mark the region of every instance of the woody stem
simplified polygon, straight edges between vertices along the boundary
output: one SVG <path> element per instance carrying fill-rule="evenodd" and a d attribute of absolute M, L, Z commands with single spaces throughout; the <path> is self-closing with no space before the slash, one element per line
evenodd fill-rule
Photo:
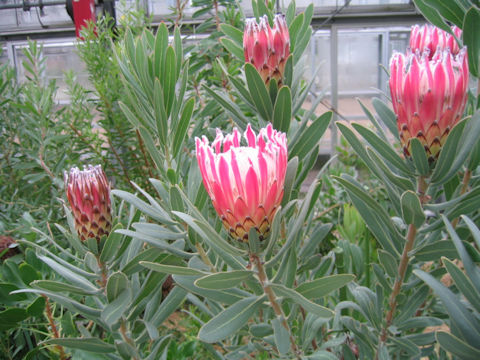
<path fill-rule="evenodd" d="M 380 346 L 386 342 L 388 337 L 388 328 L 392 325 L 397 304 L 397 298 L 401 291 L 401 288 L 403 284 L 408 266 L 409 259 L 409 253 L 413 248 L 417 231 L 415 224 L 410 224 L 407 232 L 405 245 L 401 257 L 393 289 L 389 299 L 389 309 L 385 317 L 385 322 L 380 334 L 378 347 L 375 359 L 378 359 Z M 420 198 L 422 205 L 427 201 L 426 193 L 428 186 L 423 176 L 419 176 L 417 183 L 417 192 Z"/>
<path fill-rule="evenodd" d="M 264 291 L 267 296 L 272 307 L 275 313 L 280 320 L 282 325 L 288 332 L 291 344 L 291 350 L 299 360 L 300 359 L 295 341 L 282 309 L 278 303 L 275 294 L 270 286 L 269 281 L 265 272 L 262 262 L 257 254 L 250 253 L 250 261 L 256 268 L 259 281 Z"/>

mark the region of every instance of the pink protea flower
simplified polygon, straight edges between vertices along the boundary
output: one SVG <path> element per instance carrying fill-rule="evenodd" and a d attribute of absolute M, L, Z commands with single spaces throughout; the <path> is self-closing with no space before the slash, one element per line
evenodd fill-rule
<path fill-rule="evenodd" d="M 274 19 L 274 24 L 273 29 L 270 27 L 267 16 L 262 16 L 258 25 L 254 17 L 246 20 L 243 42 L 245 61 L 249 62 L 255 66 L 265 83 L 268 84 L 272 78 L 276 79 L 277 83 L 281 84 L 286 61 L 290 53 L 290 41 L 288 29 L 284 15 L 277 14 Z"/>
<path fill-rule="evenodd" d="M 111 220 L 110 186 L 106 176 L 100 165 L 94 166 L 89 165 L 82 171 L 75 167 L 70 170 L 69 174 L 65 173 L 65 186 L 67 197 L 75 219 L 75 227 L 82 242 L 89 238 L 96 238 L 98 242 L 103 235 L 108 235 L 111 229 Z"/>
<path fill-rule="evenodd" d="M 460 51 L 460 48 L 454 36 L 435 26 L 427 24 L 422 26 L 414 25 L 411 30 L 410 39 L 410 50 L 414 53 L 418 51 L 421 55 L 427 48 L 429 52 L 429 59 L 432 59 L 437 50 L 443 51 L 448 48 L 453 55 L 457 55 Z M 451 29 L 457 38 L 461 38 L 462 30 L 454 25 Z"/>
<path fill-rule="evenodd" d="M 287 142 L 285 133 L 275 131 L 270 123 L 266 128 L 261 129 L 257 137 L 249 124 L 244 135 L 248 146 L 241 146 L 241 137 L 237 129 L 224 137 L 217 128 L 217 135 L 211 146 L 205 137 L 201 140 L 196 137 L 196 149 L 197 159 L 205 187 L 212 200 L 213 205 L 228 232 L 237 240 L 247 242 L 249 230 L 254 227 L 257 231 L 261 240 L 267 236 L 275 213 L 282 199 L 287 165 Z"/>
<path fill-rule="evenodd" d="M 393 55 L 390 64 L 390 90 L 394 111 L 397 116 L 397 122 L 401 141 L 405 155 L 410 157 L 410 139 L 414 137 L 418 138 L 424 146 L 431 162 L 436 159 L 451 129 L 459 120 L 463 113 L 467 99 L 467 90 L 469 73 L 466 55 L 466 50 L 464 47 L 455 58 L 449 50 L 437 51 L 430 61 L 427 51 L 423 55 L 408 53 L 404 55 L 398 52 Z"/>

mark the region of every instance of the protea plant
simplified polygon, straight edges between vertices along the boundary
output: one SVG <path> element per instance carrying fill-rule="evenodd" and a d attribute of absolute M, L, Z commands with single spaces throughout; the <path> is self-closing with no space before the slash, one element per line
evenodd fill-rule
<path fill-rule="evenodd" d="M 416 136 L 424 146 L 430 161 L 434 161 L 438 156 L 441 148 L 445 142 L 449 132 L 462 116 L 467 99 L 467 89 L 469 78 L 468 62 L 466 56 L 466 49 L 462 48 L 455 57 L 449 49 L 437 51 L 430 60 L 428 50 L 421 55 L 417 52 L 404 54 L 396 53 L 392 56 L 390 64 L 390 90 L 394 110 L 397 116 L 397 123 L 401 141 L 405 155 L 410 157 L 410 140 Z"/>
<path fill-rule="evenodd" d="M 82 171 L 75 167 L 71 169 L 69 173 L 65 172 L 65 187 L 68 199 L 75 221 L 75 227 L 79 237 L 83 241 L 93 237 L 99 241 L 103 235 L 108 235 L 111 229 L 111 221 L 110 186 L 106 176 L 100 165 L 94 166 L 89 165 Z"/>
<path fill-rule="evenodd" d="M 430 60 L 438 50 L 443 50 L 450 49 L 451 54 L 456 55 L 460 52 L 460 48 L 455 38 L 456 36 L 459 40 L 460 36 L 461 38 L 462 30 L 454 25 L 451 29 L 455 37 L 451 34 L 441 29 L 429 24 L 421 26 L 415 25 L 411 28 L 410 41 L 410 48 L 413 53 L 417 52 L 422 53 L 426 50 L 428 50 Z"/>
<path fill-rule="evenodd" d="M 196 154 L 205 187 L 212 200 L 214 208 L 222 220 L 225 227 L 232 237 L 240 241 L 247 242 L 250 229 L 255 227 L 261 241 L 267 236 L 275 213 L 282 199 L 287 163 L 287 142 L 285 133 L 275 131 L 270 123 L 266 128 L 261 129 L 257 137 L 249 124 L 244 135 L 248 146 L 241 146 L 241 136 L 236 128 L 232 134 L 224 136 L 218 129 L 216 138 L 211 145 L 205 137 L 201 140 L 196 137 Z"/>
<path fill-rule="evenodd" d="M 290 53 L 290 40 L 288 28 L 284 15 L 277 14 L 274 19 L 274 25 L 271 29 L 266 15 L 260 19 L 259 25 L 254 17 L 246 20 L 243 42 L 245 61 L 253 64 L 260 74 L 265 83 L 268 84 L 273 77 L 280 84 L 282 80 L 286 61 Z"/>

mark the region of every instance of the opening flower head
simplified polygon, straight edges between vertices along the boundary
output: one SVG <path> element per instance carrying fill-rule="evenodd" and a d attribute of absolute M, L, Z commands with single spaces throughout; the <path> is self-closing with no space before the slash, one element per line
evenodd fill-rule
<path fill-rule="evenodd" d="M 449 49 L 452 54 L 456 55 L 460 52 L 460 48 L 455 38 L 456 37 L 460 38 L 462 33 L 461 29 L 455 26 L 451 28 L 455 37 L 453 35 L 439 28 L 429 24 L 420 26 L 416 25 L 412 26 L 410 37 L 410 48 L 413 53 L 419 52 L 421 54 L 428 50 L 429 59 L 432 59 L 437 51 L 443 51 Z"/>
<path fill-rule="evenodd" d="M 217 128 L 217 135 L 211 146 L 206 137 L 196 139 L 196 154 L 204 185 L 212 201 L 214 208 L 222 220 L 225 227 L 232 237 L 240 241 L 247 242 L 249 232 L 252 227 L 256 229 L 261 240 L 268 235 L 273 218 L 283 197 L 283 191 L 287 165 L 287 142 L 285 133 L 275 131 L 270 123 L 266 128 L 261 129 L 257 136 L 249 124 L 244 135 L 247 145 L 241 146 L 241 136 L 238 130 L 234 129 L 232 133 L 225 136 Z"/>

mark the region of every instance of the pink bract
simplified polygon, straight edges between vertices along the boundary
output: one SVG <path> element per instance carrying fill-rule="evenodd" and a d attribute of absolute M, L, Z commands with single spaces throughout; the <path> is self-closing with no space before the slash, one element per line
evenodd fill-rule
<path fill-rule="evenodd" d="M 438 51 L 430 60 L 426 51 L 423 55 L 411 53 L 404 54 L 396 53 L 392 56 L 390 64 L 390 89 L 394 111 L 397 116 L 397 123 L 405 155 L 410 157 L 410 139 L 415 137 L 419 139 L 424 146 L 431 160 L 436 159 L 451 129 L 461 118 L 466 104 L 469 76 L 467 56 L 465 47 L 454 57 L 449 50 Z"/>
<path fill-rule="evenodd" d="M 71 169 L 69 173 L 65 172 L 65 188 L 75 221 L 75 227 L 82 242 L 89 238 L 96 238 L 98 242 L 103 235 L 108 235 L 111 229 L 111 220 L 110 186 L 106 176 L 100 165 L 94 166 L 89 165 L 82 171 L 75 167 Z"/>
<path fill-rule="evenodd" d="M 273 28 L 270 27 L 267 16 L 261 17 L 258 24 L 255 18 L 246 19 L 243 42 L 245 61 L 253 64 L 267 85 L 273 77 L 280 84 L 282 80 L 286 61 L 290 53 L 290 41 L 288 27 L 286 23 L 284 15 L 277 14 L 274 19 L 274 24 Z"/>
<path fill-rule="evenodd" d="M 232 237 L 240 241 L 248 242 L 248 232 L 253 226 L 257 231 L 261 240 L 268 235 L 273 218 L 282 199 L 287 165 L 287 142 L 285 133 L 275 131 L 270 123 L 266 128 L 261 129 L 257 136 L 249 124 L 245 133 L 246 146 L 241 146 L 241 135 L 237 129 L 224 137 L 218 128 L 216 138 L 211 145 L 205 137 L 201 139 L 196 138 L 196 149 L 197 159 L 205 187 L 212 200 L 215 210 L 222 220 L 225 227 Z"/>
<path fill-rule="evenodd" d="M 460 48 L 454 36 L 443 30 L 432 25 L 427 24 L 422 26 L 414 25 L 411 30 L 410 39 L 410 48 L 413 53 L 419 52 L 421 54 L 428 50 L 429 59 L 432 59 L 437 50 L 442 51 L 449 49 L 452 54 L 456 55 L 460 52 Z M 454 25 L 451 29 L 457 38 L 461 38 L 462 30 Z"/>

